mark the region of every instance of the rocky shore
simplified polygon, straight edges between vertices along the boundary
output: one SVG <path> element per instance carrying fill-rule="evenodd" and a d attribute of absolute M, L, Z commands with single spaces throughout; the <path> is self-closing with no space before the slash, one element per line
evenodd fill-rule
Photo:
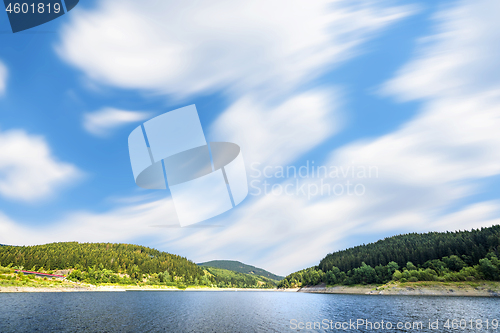
<path fill-rule="evenodd" d="M 388 295 L 401 295 L 424 296 L 475 296 L 500 297 L 500 282 L 483 281 L 478 283 L 460 282 L 452 282 L 448 283 L 440 282 L 425 282 L 403 283 L 391 283 L 380 286 L 372 285 L 358 286 L 327 286 L 324 284 L 300 288 L 297 292 L 336 294 Z"/>
<path fill-rule="evenodd" d="M 10 286 L 0 286 L 0 293 L 9 293 L 32 292 L 114 292 L 137 291 L 184 291 L 182 290 L 191 291 L 265 291 L 276 291 L 276 289 L 238 288 L 221 288 L 199 287 L 192 287 L 184 289 L 180 289 L 173 287 L 145 286 L 116 286 L 112 285 L 104 286 L 82 285 L 78 285 L 73 285 L 56 286 L 44 287 Z"/>
<path fill-rule="evenodd" d="M 299 288 L 281 289 L 263 289 L 223 288 L 191 287 L 183 290 L 190 291 L 265 291 L 320 293 L 331 294 L 385 295 L 437 296 L 471 296 L 500 297 L 500 282 L 484 281 L 479 282 L 438 282 L 390 283 L 383 285 L 330 286 L 324 284 Z M 183 291 L 174 287 L 154 286 L 132 286 L 104 285 L 98 286 L 82 284 L 68 284 L 61 285 L 31 287 L 25 286 L 0 286 L 0 293 L 33 292 L 101 292 L 150 291 Z"/>

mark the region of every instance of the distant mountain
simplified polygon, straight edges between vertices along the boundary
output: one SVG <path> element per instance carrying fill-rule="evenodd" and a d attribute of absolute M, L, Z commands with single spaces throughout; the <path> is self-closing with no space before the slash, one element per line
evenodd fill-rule
<path fill-rule="evenodd" d="M 213 284 L 218 287 L 223 288 L 227 287 L 248 288 L 276 288 L 278 281 L 273 279 L 258 275 L 252 274 L 246 274 L 230 270 L 229 270 L 207 266 L 198 266 L 205 271 L 205 274 L 209 276 Z"/>
<path fill-rule="evenodd" d="M 241 273 L 246 274 L 256 275 L 268 278 L 274 280 L 279 281 L 283 279 L 284 277 L 276 275 L 267 271 L 263 269 L 242 263 L 238 261 L 226 260 L 215 260 L 210 261 L 196 264 L 200 266 L 210 267 L 223 269 Z"/>

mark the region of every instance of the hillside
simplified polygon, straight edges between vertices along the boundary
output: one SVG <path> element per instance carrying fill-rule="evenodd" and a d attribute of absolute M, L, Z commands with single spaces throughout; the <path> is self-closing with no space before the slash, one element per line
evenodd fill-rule
<path fill-rule="evenodd" d="M 128 244 L 64 242 L 33 246 L 0 246 L 0 285 L 13 286 L 34 283 L 39 280 L 29 280 L 21 274 L 14 274 L 14 269 L 24 270 L 43 273 L 51 273 L 55 271 L 62 275 L 67 275 L 67 279 L 71 281 L 88 283 L 93 285 L 106 284 L 137 285 L 149 285 L 184 288 L 188 286 L 255 288 L 276 288 L 276 282 L 268 278 L 248 274 L 236 273 L 231 271 L 198 266 L 186 258 L 142 246 Z M 9 273 L 2 275 L 2 270 Z"/>
<path fill-rule="evenodd" d="M 500 224 L 487 228 L 482 228 L 477 230 L 439 233 L 435 232 L 420 234 L 414 233 L 390 237 L 370 244 L 358 246 L 329 254 L 317 266 L 309 268 L 290 274 L 278 284 L 278 288 L 300 287 L 308 285 L 316 285 L 323 282 L 330 285 L 383 284 L 392 281 L 406 282 L 429 281 L 447 282 L 487 280 L 492 281 L 500 281 L 500 261 L 497 256 L 500 249 Z"/>
<path fill-rule="evenodd" d="M 204 266 L 223 269 L 241 273 L 255 275 L 264 277 L 277 281 L 281 281 L 284 277 L 276 275 L 267 271 L 263 269 L 242 263 L 238 261 L 226 260 L 215 260 L 207 262 L 196 264 L 199 266 Z"/>
<path fill-rule="evenodd" d="M 360 267 L 363 261 L 369 266 L 386 265 L 393 260 L 400 266 L 404 266 L 409 261 L 417 265 L 423 264 L 429 260 L 439 259 L 446 256 L 455 255 L 460 256 L 469 265 L 478 264 L 479 260 L 485 257 L 488 252 L 492 251 L 498 255 L 500 240 L 500 224 L 492 227 L 468 231 L 446 232 L 433 232 L 420 234 L 413 233 L 389 237 L 370 244 L 358 246 L 329 254 L 319 262 L 318 267 L 325 272 L 331 270 L 334 266 L 345 272 L 352 269 Z"/>
<path fill-rule="evenodd" d="M 183 257 L 142 246 L 127 244 L 62 242 L 33 246 L 0 246 L 0 265 L 5 266 L 9 264 L 16 266 L 22 266 L 29 270 L 34 271 L 41 268 L 45 270 L 62 270 L 76 268 L 87 270 L 95 266 L 118 273 L 126 273 L 130 275 L 137 272 L 145 274 L 161 273 L 168 270 L 171 275 L 190 279 L 201 278 L 203 271 L 192 262 Z"/>
<path fill-rule="evenodd" d="M 276 281 L 262 276 L 250 274 L 246 274 L 229 270 L 214 267 L 202 266 L 209 274 L 214 280 L 214 284 L 220 287 L 226 287 L 249 288 L 276 288 Z"/>

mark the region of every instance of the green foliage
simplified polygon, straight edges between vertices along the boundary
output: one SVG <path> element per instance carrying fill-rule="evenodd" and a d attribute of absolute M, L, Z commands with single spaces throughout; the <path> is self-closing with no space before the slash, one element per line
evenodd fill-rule
<path fill-rule="evenodd" d="M 363 261 L 361 267 L 355 269 L 351 278 L 351 284 L 369 284 L 376 283 L 377 281 L 377 277 L 375 269 L 368 265 L 366 265 Z"/>
<path fill-rule="evenodd" d="M 158 279 L 160 283 L 172 282 L 172 278 L 168 272 L 169 271 L 166 271 L 158 274 Z"/>
<path fill-rule="evenodd" d="M 34 272 L 37 267 L 39 272 L 50 272 L 57 270 L 70 269 L 70 273 L 66 278 L 71 281 L 92 284 L 155 285 L 172 286 L 184 289 L 190 286 L 208 286 L 250 288 L 276 288 L 276 281 L 269 278 L 257 275 L 239 273 L 217 268 L 200 267 L 185 258 L 141 246 L 125 244 L 97 243 L 84 243 L 71 242 L 67 243 L 55 243 L 37 246 L 18 247 L 14 246 L 0 246 L 0 273 L 13 273 L 12 265 L 17 269 L 25 267 L 32 267 Z M 24 276 L 21 272 L 16 279 L 31 280 L 32 276 Z M 45 277 L 42 281 L 48 281 Z"/>
<path fill-rule="evenodd" d="M 408 262 L 406 265 L 406 269 L 409 270 L 416 270 L 417 268 L 412 262 Z"/>
<path fill-rule="evenodd" d="M 8 273 L 6 274 L 13 272 L 13 269 L 6 267 L 4 267 L 0 266 L 0 274 L 3 274 Z"/>
<path fill-rule="evenodd" d="M 489 256 L 494 260 L 491 260 L 488 258 L 481 259 L 479 262 L 479 266 L 481 271 L 487 280 L 499 280 L 499 262 L 496 256 Z"/>
<path fill-rule="evenodd" d="M 96 281 L 109 281 L 112 275 L 120 273 L 128 275 L 132 281 L 141 281 L 147 276 L 167 271 L 169 275 L 179 277 L 188 280 L 200 279 L 204 274 L 202 269 L 192 262 L 182 257 L 142 246 L 126 244 L 65 242 L 34 246 L 0 246 L 0 265 L 5 266 L 9 264 L 16 266 L 33 267 L 40 267 L 39 272 L 43 269 L 47 271 L 78 268 L 81 273 L 86 272 L 83 280 Z"/>
<path fill-rule="evenodd" d="M 451 256 L 442 258 L 443 263 L 447 266 L 450 270 L 458 272 L 459 271 L 463 268 L 467 266 L 467 265 L 462 259 L 455 255 L 451 255 Z"/>
<path fill-rule="evenodd" d="M 261 276 L 241 273 L 229 270 L 211 267 L 204 267 L 209 274 L 212 282 L 215 286 L 222 288 L 228 287 L 233 288 L 275 288 L 276 284 L 274 280 Z"/>
<path fill-rule="evenodd" d="M 118 275 L 113 273 L 113 271 L 105 269 L 101 265 L 100 269 L 95 267 L 89 268 L 87 272 L 83 271 L 83 272 L 77 269 L 72 271 L 67 277 L 68 280 L 73 281 L 79 281 L 92 284 L 109 283 L 119 283 L 123 281 Z"/>
<path fill-rule="evenodd" d="M 258 268 L 250 265 L 247 265 L 238 261 L 224 260 L 215 260 L 207 262 L 198 264 L 199 266 L 203 266 L 224 269 L 241 273 L 261 276 L 277 281 L 283 280 L 283 277 L 271 273 L 263 269 Z"/>
<path fill-rule="evenodd" d="M 422 234 L 413 233 L 386 238 L 374 243 L 359 246 L 329 254 L 317 266 L 323 271 L 327 272 L 334 266 L 345 272 L 360 267 L 362 262 L 374 267 L 380 264 L 384 266 L 393 260 L 401 267 L 406 266 L 407 262 L 412 262 L 415 266 L 421 265 L 430 260 L 448 258 L 457 265 L 450 269 L 457 271 L 466 266 L 458 267 L 464 264 L 471 266 L 478 264 L 480 259 L 484 258 L 488 252 L 498 253 L 500 242 L 500 225 L 469 231 L 447 232 L 440 233 L 434 232 Z"/>
<path fill-rule="evenodd" d="M 500 280 L 500 261 L 496 255 L 499 249 L 500 225 L 469 232 L 416 234 L 412 234 L 392 237 L 375 243 L 361 246 L 330 254 L 322 260 L 319 266 L 293 273 L 286 277 L 278 284 L 278 288 L 290 288 L 316 284 L 323 282 L 330 285 L 339 284 L 347 285 L 360 284 L 383 284 L 392 280 L 403 282 L 432 281 L 449 281 Z M 434 244 L 436 249 L 423 249 L 425 244 L 430 245 Z M 331 266 L 332 262 L 339 262 L 342 266 Z M 361 258 L 371 260 L 372 265 L 366 263 Z M 444 253 L 446 256 L 436 257 L 438 253 Z M 482 253 L 482 257 L 478 257 L 478 253 Z M 426 257 L 431 259 L 423 261 Z M 369 255 L 372 250 L 373 254 Z"/>
<path fill-rule="evenodd" d="M 316 285 L 324 281 L 337 281 L 340 279 L 333 273 L 339 270 L 333 270 L 329 272 L 330 275 L 325 274 L 323 271 L 319 270 L 315 267 L 311 267 L 291 274 L 289 275 L 279 282 L 278 288 L 294 288 L 301 287 L 309 285 Z"/>
<path fill-rule="evenodd" d="M 30 274 L 17 273 L 12 270 L 6 274 L 0 274 L 0 287 L 7 287 L 11 286 L 20 287 L 58 287 L 63 286 L 70 287 L 74 286 L 71 283 L 53 279 L 42 278 L 38 278 L 34 275 Z M 0 270 L 4 270 L 2 268 L 0 265 Z"/>

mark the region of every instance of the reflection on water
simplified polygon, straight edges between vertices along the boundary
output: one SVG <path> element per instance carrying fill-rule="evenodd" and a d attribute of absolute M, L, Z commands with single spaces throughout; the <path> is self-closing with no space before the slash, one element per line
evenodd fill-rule
<path fill-rule="evenodd" d="M 496 298 L 347 295 L 246 291 L 233 292 L 195 291 L 164 292 L 154 291 L 131 292 L 34 293 L 0 293 L 0 332 L 212 332 L 283 332 L 292 331 L 315 332 L 477 332 L 500 332 L 492 327 L 496 320 L 500 320 L 500 299 Z M 432 330 L 428 325 L 437 321 L 440 328 Z M 313 326 L 316 321 L 316 328 L 307 330 L 309 324 Z M 444 328 L 448 319 L 450 328 Z M 388 323 L 394 327 L 388 330 Z"/>

